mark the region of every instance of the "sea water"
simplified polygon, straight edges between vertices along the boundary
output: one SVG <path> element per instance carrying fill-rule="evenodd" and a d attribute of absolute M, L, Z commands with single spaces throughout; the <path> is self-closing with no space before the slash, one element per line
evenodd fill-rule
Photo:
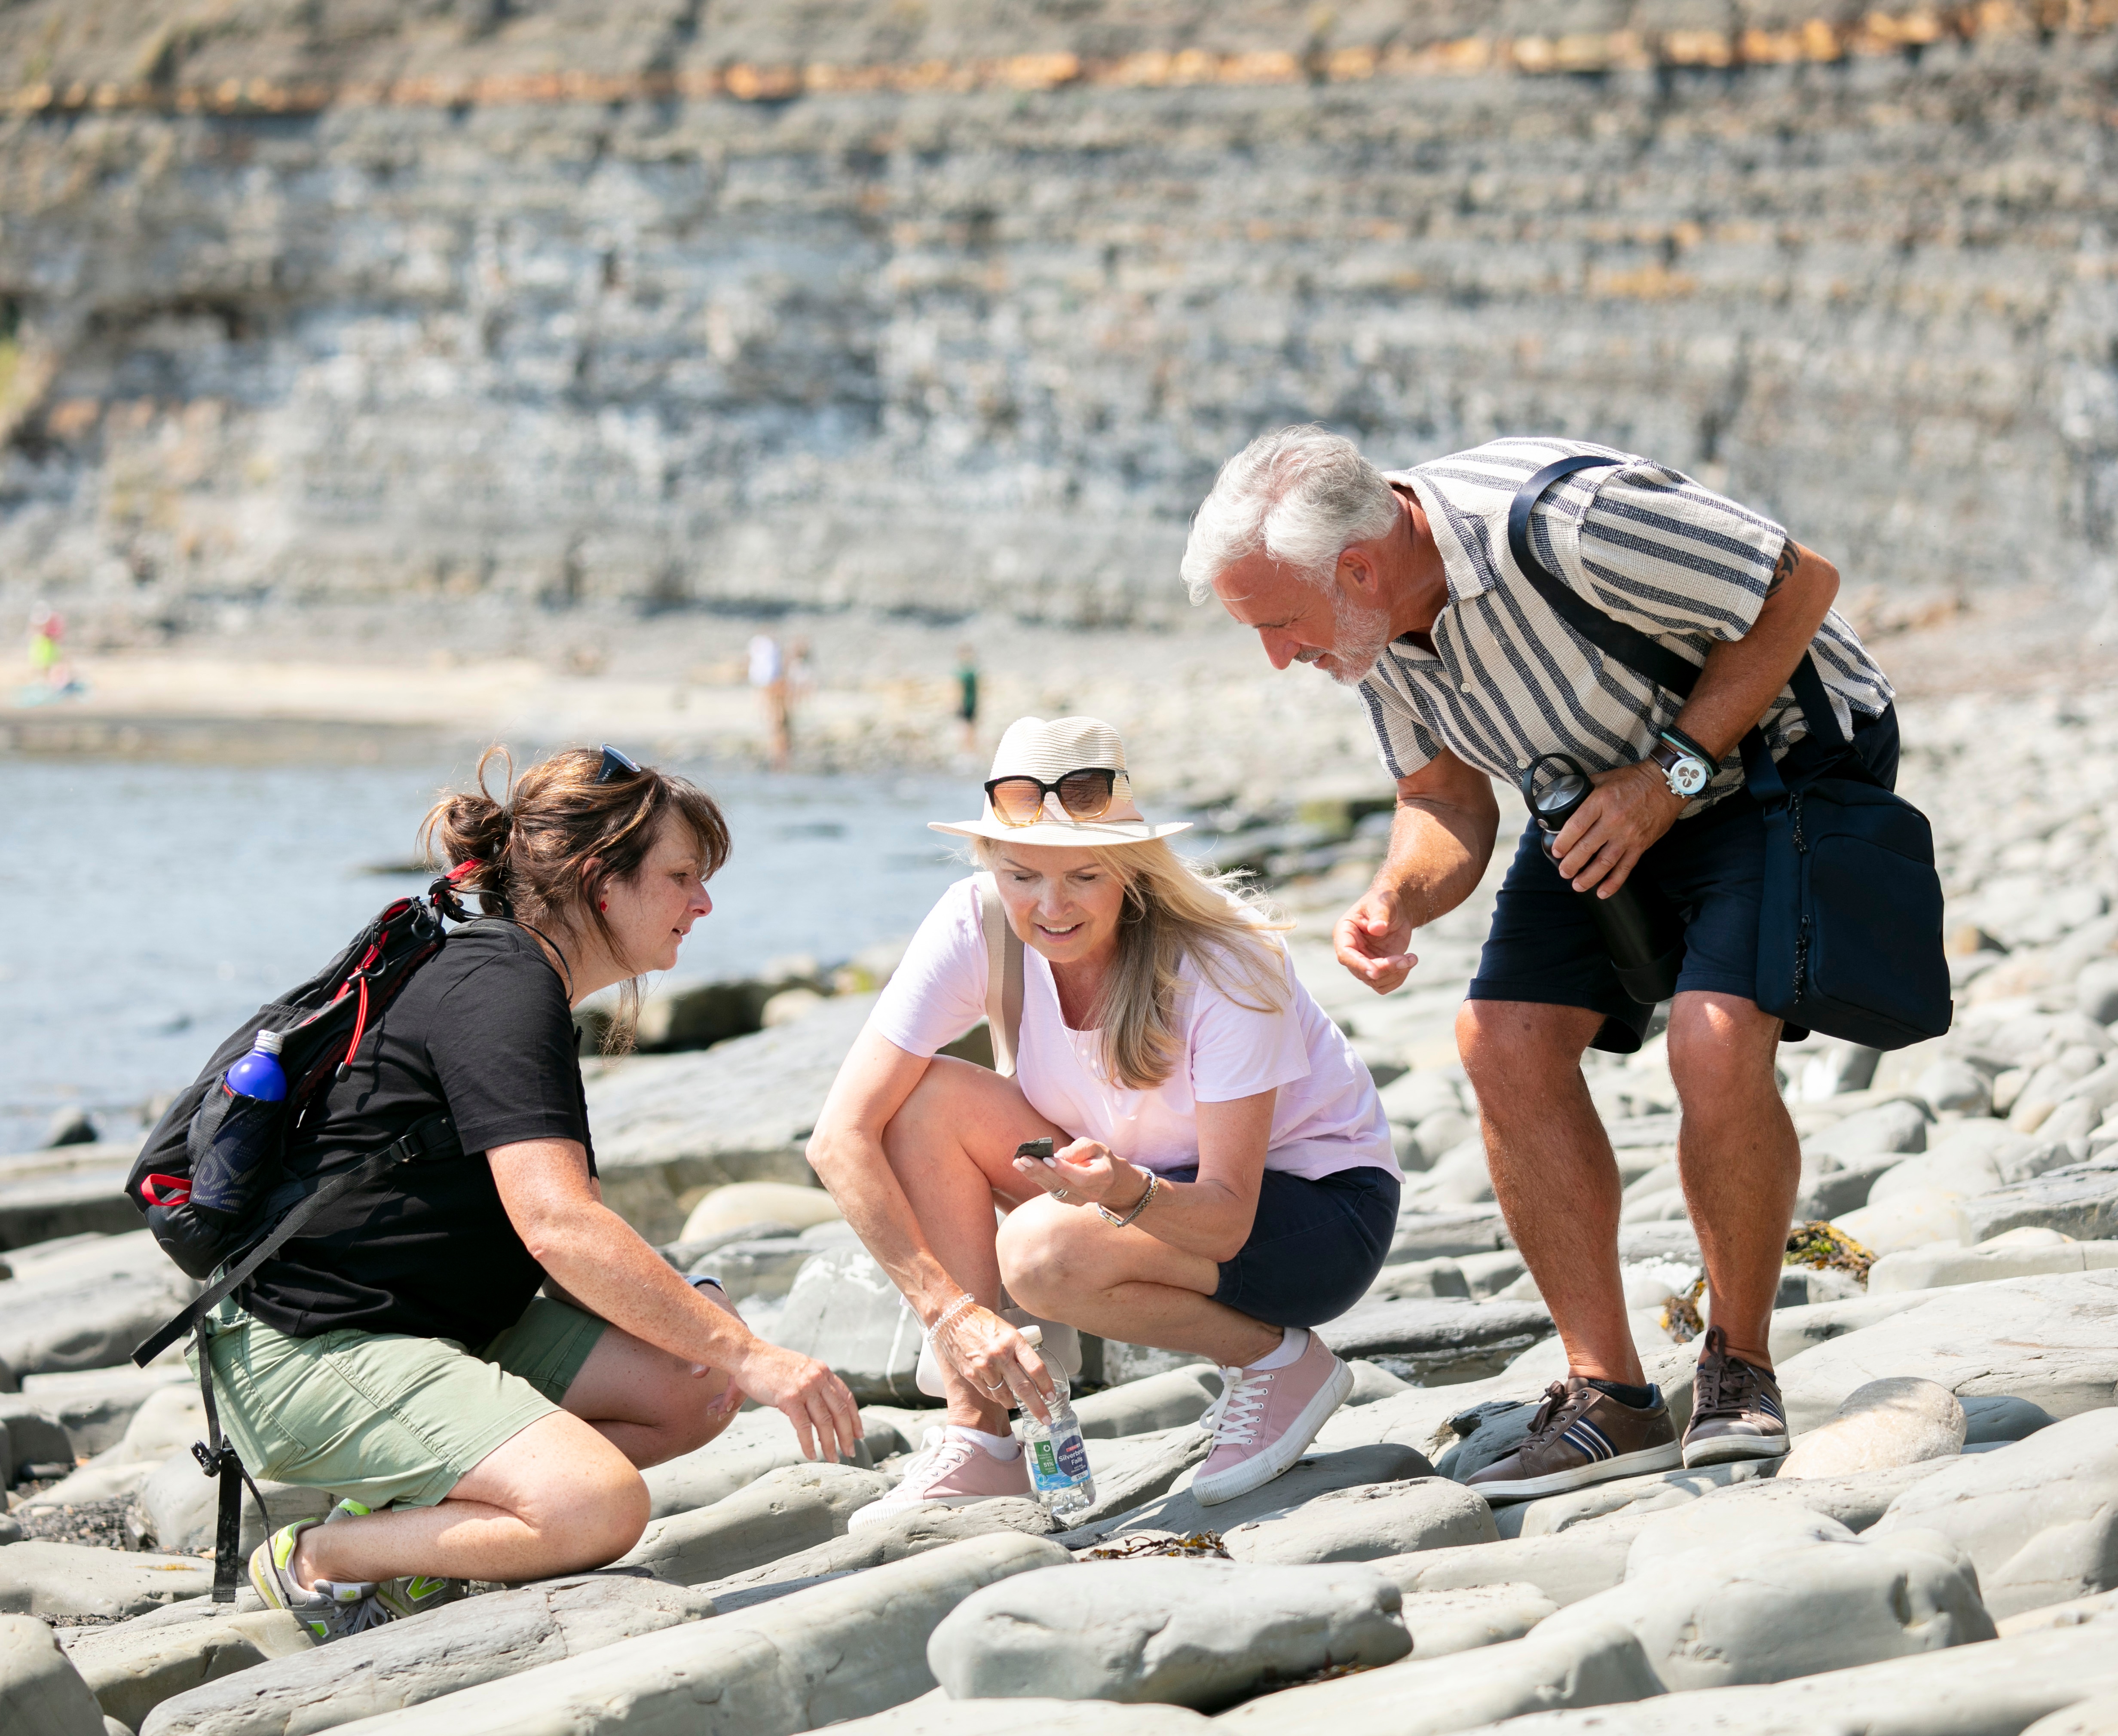
<path fill-rule="evenodd" d="M 440 790 L 466 786 L 472 758 L 406 764 L 230 765 L 0 755 L 0 1153 L 35 1146 L 56 1108 L 79 1103 L 112 1135 L 137 1131 L 139 1114 L 155 1097 L 190 1083 L 220 1041 L 269 997 L 312 975 L 392 897 L 424 891 L 429 873 L 387 870 L 415 861 L 419 820 Z M 686 943 L 677 968 L 686 976 L 740 978 L 776 956 L 807 953 L 828 965 L 870 945 L 910 934 L 945 886 L 969 870 L 925 822 L 978 811 L 976 778 L 867 775 L 777 777 L 668 762 L 710 788 L 728 812 L 735 852 L 709 889 L 715 907 Z"/>

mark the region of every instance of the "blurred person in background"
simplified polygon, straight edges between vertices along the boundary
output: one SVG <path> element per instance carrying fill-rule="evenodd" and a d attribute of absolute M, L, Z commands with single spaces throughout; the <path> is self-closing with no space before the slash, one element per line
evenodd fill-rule
<path fill-rule="evenodd" d="M 1402 471 L 1380 472 L 1350 441 L 1311 426 L 1265 435 L 1227 463 L 1194 519 L 1181 571 L 1195 603 L 1213 598 L 1258 637 L 1274 668 L 1311 663 L 1360 696 L 1399 797 L 1386 860 L 1334 935 L 1340 963 L 1380 995 L 1407 980 L 1414 931 L 1463 903 L 1489 864 L 1501 818 L 1491 778 L 1512 784 L 1543 754 L 1567 753 L 1590 771 L 1595 788 L 1557 838 L 1555 866 L 1528 827 L 1500 890 L 1491 929 L 1456 1026 L 1460 1055 L 1478 1097 L 1493 1192 L 1568 1352 L 1569 1377 L 1549 1387 L 1523 1447 L 1469 1480 L 1491 1499 L 1527 1498 L 1629 1474 L 1783 1455 L 1788 1436 L 1767 1340 L 1801 1157 L 1774 1072 L 1783 1023 L 1755 1002 L 1765 833 L 1736 747 L 1757 726 L 1774 757 L 1816 754 L 1789 677 L 1812 653 L 1843 737 L 1884 784 L 1894 782 L 1898 738 L 1891 686 L 1847 622 L 1831 609 L 1839 575 L 1769 518 L 1655 462 L 1566 438 L 1509 438 Z M 1612 893 L 1633 875 L 1665 893 L 1685 916 L 1685 956 L 1668 1020 L 1668 1060 L 1681 1102 L 1678 1167 L 1710 1284 L 1712 1314 L 1681 1442 L 1659 1392 L 1647 1382 L 1630 1329 L 1617 1250 L 1620 1173 L 1579 1064 L 1586 1049 L 1637 1050 L 1655 1009 L 1625 995 L 1579 892 Z M 1578 456 L 1611 461 L 1551 480 L 1529 510 L 1528 540 L 1541 564 L 1582 599 L 1701 667 L 1688 700 L 1652 685 L 1572 630 L 1516 565 L 1509 541 L 1510 510 L 1533 474 Z"/>
<path fill-rule="evenodd" d="M 966 755 L 975 755 L 977 746 L 977 723 L 979 705 L 979 674 L 974 648 L 967 644 L 958 647 L 955 680 L 958 693 L 956 713 L 960 732 L 960 751 Z"/>
<path fill-rule="evenodd" d="M 1133 802 L 1122 741 L 1108 723 L 1076 718 L 1017 720 L 999 742 L 979 819 L 932 825 L 969 839 L 985 872 L 950 887 L 923 924 L 839 1072 L 808 1147 L 811 1161 L 863 1242 L 918 1314 L 941 1362 L 948 1410 L 892 1494 L 858 1516 L 864 1525 L 926 1501 L 957 1504 L 1031 1492 L 1027 1468 L 1007 1420 L 1014 1404 L 1041 1418 L 1052 1387 L 1043 1360 L 1001 1313 L 1002 1286 L 1019 1308 L 1108 1338 L 1205 1355 L 1221 1366 L 1224 1390 L 1205 1421 L 1214 1443 L 1191 1488 L 1202 1503 L 1224 1501 L 1270 1480 L 1295 1462 L 1352 1387 L 1352 1372 L 1310 1328 L 1339 1315 L 1368 1288 L 1391 1243 L 1401 1181 L 1385 1118 L 1367 1069 L 1297 979 L 1262 907 L 1175 856 L 1166 839 L 1186 824 L 1149 823 Z M 1004 923 L 1021 942 L 1019 1046 L 1012 1078 L 936 1052 L 985 1014 L 992 984 L 989 943 Z M 1019 1150 L 1039 1138 L 1054 1143 L 1047 1162 Z"/>
<path fill-rule="evenodd" d="M 775 772 L 786 770 L 791 753 L 788 684 L 784 651 L 775 637 L 762 633 L 752 636 L 747 646 L 747 672 L 749 683 L 760 697 L 766 730 L 768 764 Z"/>

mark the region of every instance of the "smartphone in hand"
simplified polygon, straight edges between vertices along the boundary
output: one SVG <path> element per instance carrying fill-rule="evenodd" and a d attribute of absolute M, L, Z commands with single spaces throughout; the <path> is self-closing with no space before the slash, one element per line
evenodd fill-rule
<path fill-rule="evenodd" d="M 1046 1137 L 1024 1142 L 1018 1145 L 1015 1156 L 1020 1157 L 1028 1157 L 1049 1166 L 1054 1164 L 1054 1142 L 1051 1138 Z"/>

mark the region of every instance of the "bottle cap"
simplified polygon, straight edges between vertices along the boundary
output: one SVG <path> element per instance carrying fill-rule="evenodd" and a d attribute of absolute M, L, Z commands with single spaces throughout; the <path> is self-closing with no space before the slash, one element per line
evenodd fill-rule
<path fill-rule="evenodd" d="M 277 1055 L 282 1051 L 284 1035 L 280 1032 L 261 1028 L 256 1035 L 254 1048 L 269 1054 Z"/>
<path fill-rule="evenodd" d="M 1033 1346 L 1041 1348 L 1042 1343 L 1042 1328 L 1039 1324 L 1031 1323 L 1019 1328 L 1020 1335 L 1025 1341 Z"/>

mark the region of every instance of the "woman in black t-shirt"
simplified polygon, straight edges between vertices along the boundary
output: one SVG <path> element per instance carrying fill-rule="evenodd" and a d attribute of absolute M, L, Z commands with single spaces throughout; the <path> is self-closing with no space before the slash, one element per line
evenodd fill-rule
<path fill-rule="evenodd" d="M 785 1413 L 809 1457 L 849 1455 L 861 1432 L 851 1394 L 822 1364 L 756 1339 L 716 1290 L 689 1283 L 600 1200 L 570 1009 L 596 990 L 622 982 L 630 1013 L 640 973 L 670 968 L 691 925 L 711 910 L 704 883 L 726 860 L 729 838 L 717 806 L 700 789 L 606 750 L 560 752 L 522 774 L 504 804 L 479 790 L 444 799 L 428 815 L 428 830 L 486 910 L 414 974 L 310 1121 L 290 1167 L 335 1170 L 445 1108 L 461 1153 L 408 1166 L 328 1207 L 210 1320 L 210 1355 L 227 1431 L 253 1473 L 342 1496 L 331 1518 L 283 1527 L 252 1554 L 249 1575 L 261 1596 L 328 1640 L 449 1600 L 462 1580 L 520 1581 L 603 1564 L 636 1543 L 650 1513 L 640 1469 L 693 1449 L 718 1434 L 746 1395 Z"/>

